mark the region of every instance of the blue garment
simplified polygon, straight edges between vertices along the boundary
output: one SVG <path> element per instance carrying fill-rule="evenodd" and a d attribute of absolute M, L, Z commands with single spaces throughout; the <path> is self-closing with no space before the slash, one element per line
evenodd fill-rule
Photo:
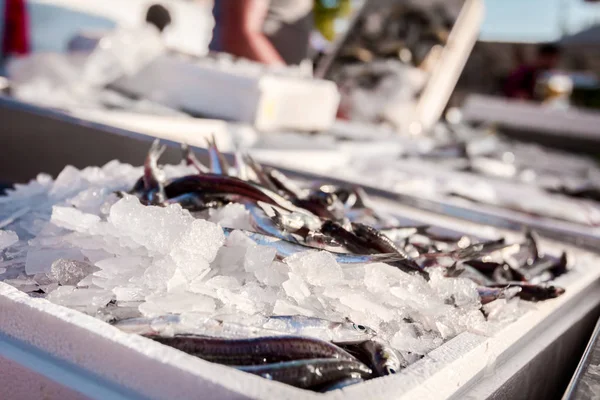
<path fill-rule="evenodd" d="M 212 38 L 209 46 L 209 50 L 217 52 L 218 51 L 222 51 L 223 47 L 221 41 L 220 24 L 219 24 L 222 6 L 220 0 L 214 0 L 214 4 L 212 12 L 215 23 L 214 25 Z"/>

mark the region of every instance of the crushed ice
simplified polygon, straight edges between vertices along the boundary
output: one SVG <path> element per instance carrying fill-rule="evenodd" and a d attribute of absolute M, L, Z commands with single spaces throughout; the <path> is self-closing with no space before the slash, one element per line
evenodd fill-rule
<path fill-rule="evenodd" d="M 294 255 L 282 261 L 276 260 L 274 249 L 259 246 L 239 231 L 233 231 L 226 239 L 220 225 L 240 229 L 250 229 L 249 215 L 243 206 L 232 204 L 211 212 L 200 220 L 176 204 L 163 208 L 144 206 L 134 197 L 117 198 L 113 191 L 129 189 L 141 175 L 141 169 L 113 161 L 100 168 L 92 167 L 80 170 L 67 166 L 54 181 L 45 174 L 0 198 L 0 220 L 14 218 L 5 229 L 0 231 L 0 279 L 36 296 L 45 296 L 49 301 L 107 319 L 141 315 L 152 317 L 174 312 L 191 319 L 199 313 L 251 322 L 254 315 L 306 315 L 340 321 L 347 318 L 376 330 L 408 359 L 424 354 L 465 330 L 488 335 L 492 328 L 510 321 L 520 314 L 518 300 L 498 300 L 485 306 L 488 320 L 483 315 L 475 284 L 469 280 L 443 277 L 441 271 L 432 270 L 430 282 L 381 263 L 341 267 L 328 252 L 312 251 Z M 186 166 L 164 166 L 167 177 L 193 172 Z"/>

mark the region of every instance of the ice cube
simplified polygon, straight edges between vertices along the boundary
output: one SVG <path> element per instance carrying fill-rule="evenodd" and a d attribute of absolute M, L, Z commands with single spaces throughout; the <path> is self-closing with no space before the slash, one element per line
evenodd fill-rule
<path fill-rule="evenodd" d="M 52 263 L 49 276 L 61 285 L 71 285 L 69 286 L 77 285 L 82 279 L 98 270 L 98 268 L 86 262 L 61 258 Z"/>
<path fill-rule="evenodd" d="M 46 273 L 50 272 L 52 263 L 60 258 L 84 262 L 84 257 L 80 250 L 72 248 L 70 249 L 50 249 L 30 248 L 27 254 L 26 261 L 26 274 L 33 275 L 37 273 Z"/>
<path fill-rule="evenodd" d="M 227 237 L 225 242 L 225 246 L 230 247 L 239 247 L 246 248 L 255 245 L 254 241 L 250 238 L 243 232 L 239 230 L 233 230 Z"/>
<path fill-rule="evenodd" d="M 354 310 L 359 311 L 365 313 L 372 313 L 384 321 L 389 321 L 393 320 L 395 315 L 394 311 L 388 308 L 376 303 L 361 295 L 357 294 L 351 294 L 344 296 L 340 297 L 341 304 L 348 306 Z"/>
<path fill-rule="evenodd" d="M 272 262 L 276 255 L 276 249 L 270 247 L 253 245 L 247 248 L 245 255 L 244 267 L 247 272 L 253 273 L 270 267 Z"/>
<path fill-rule="evenodd" d="M 231 290 L 239 289 L 241 286 L 237 279 L 235 277 L 219 275 L 209 279 L 205 284 L 208 288 L 209 287 L 217 289 L 220 288 Z"/>
<path fill-rule="evenodd" d="M 437 293 L 443 299 L 450 301 L 458 307 L 467 308 L 480 308 L 480 298 L 477 289 L 477 285 L 469 279 L 459 278 L 448 278 L 443 276 L 441 271 L 431 271 L 429 284 Z"/>
<path fill-rule="evenodd" d="M 203 220 L 195 220 L 179 240 L 174 245 L 170 253 L 171 257 L 181 269 L 187 279 L 191 280 L 210 267 L 209 265 L 215 258 L 224 241 L 224 235 L 222 230 L 219 226 Z"/>
<path fill-rule="evenodd" d="M 114 296 L 111 292 L 102 289 L 88 288 L 76 288 L 72 286 L 60 286 L 49 294 L 46 299 L 52 302 L 69 307 L 78 307 L 85 306 L 93 308 L 98 308 L 106 306 Z"/>
<path fill-rule="evenodd" d="M 55 225 L 59 227 L 80 232 L 86 232 L 96 225 L 101 219 L 96 215 L 85 213 L 72 207 L 64 207 L 54 206 L 52 210 L 51 222 Z"/>
<path fill-rule="evenodd" d="M 211 210 L 211 214 L 209 221 L 216 223 L 224 227 L 236 229 L 252 230 L 252 227 L 249 213 L 243 205 L 238 203 L 230 203 L 223 207 L 215 210 Z"/>
<path fill-rule="evenodd" d="M 177 266 L 168 258 L 164 259 L 160 259 L 155 261 L 147 268 L 143 274 L 142 279 L 143 284 L 150 288 L 166 290 L 167 283 L 173 276 Z"/>
<path fill-rule="evenodd" d="M 442 344 L 442 338 L 431 332 L 420 331 L 414 324 L 406 324 L 401 324 L 397 332 L 391 340 L 391 343 L 394 348 L 401 351 L 405 351 L 417 354 L 424 355 Z"/>
<path fill-rule="evenodd" d="M 323 251 L 307 251 L 309 252 L 298 253 L 286 258 L 285 261 L 290 267 L 293 272 L 298 275 L 305 278 L 308 283 L 317 286 L 328 286 L 335 285 L 343 280 L 343 273 L 341 268 L 336 262 L 334 257 L 331 253 Z"/>
<path fill-rule="evenodd" d="M 277 299 L 275 303 L 273 311 L 273 315 L 302 315 L 311 317 L 316 316 L 314 312 L 310 310 L 290 303 L 283 300 Z M 270 330 L 274 327 L 269 327 Z"/>
<path fill-rule="evenodd" d="M 107 196 L 109 196 L 109 191 L 105 188 L 101 188 L 93 187 L 88 189 L 84 190 L 79 193 L 74 197 L 68 200 L 68 204 L 69 203 L 78 209 L 86 213 L 99 214 Z"/>
<path fill-rule="evenodd" d="M 80 174 L 80 170 L 68 164 L 59 174 L 53 184 L 48 194 L 55 199 L 59 199 L 67 197 L 68 195 L 76 192 L 82 189 L 85 183 Z"/>
<path fill-rule="evenodd" d="M 258 270 L 254 272 L 256 279 L 260 282 L 268 286 L 281 287 L 282 283 L 288 279 L 289 267 L 288 265 L 280 262 L 273 262 L 269 267 Z"/>
<path fill-rule="evenodd" d="M 294 299 L 298 302 L 300 302 L 310 295 L 311 293 L 308 287 L 302 278 L 294 273 L 290 272 L 288 275 L 288 280 L 283 283 L 282 286 L 288 296 Z"/>
<path fill-rule="evenodd" d="M 227 289 L 222 289 L 217 289 L 217 294 L 219 299 L 226 305 L 232 307 L 241 312 L 248 314 L 255 314 L 258 310 L 254 301 L 247 297 L 242 294 L 235 293 Z"/>
<path fill-rule="evenodd" d="M 180 268 L 177 268 L 172 276 L 167 283 L 167 292 L 181 292 L 186 290 L 189 286 L 189 281 L 184 274 Z"/>
<path fill-rule="evenodd" d="M 11 246 L 19 241 L 19 239 L 16 233 L 12 231 L 8 231 L 0 230 L 0 251 Z"/>
<path fill-rule="evenodd" d="M 112 289 L 112 290 L 116 297 L 116 300 L 120 302 L 141 301 L 143 300 L 147 294 L 142 288 L 132 286 L 130 287 L 122 286 L 124 287 L 116 287 Z"/>
<path fill-rule="evenodd" d="M 164 254 L 169 252 L 177 241 L 188 231 L 188 227 L 194 219 L 188 212 L 183 210 L 179 205 L 171 205 L 167 207 L 144 206 L 134 196 L 127 196 L 116 203 L 111 207 L 108 219 L 109 223 L 113 226 L 116 233 L 126 236 L 153 252 Z"/>
<path fill-rule="evenodd" d="M 150 295 L 146 297 L 146 302 L 139 305 L 139 310 L 144 316 L 151 317 L 163 315 L 168 313 L 172 313 L 176 314 L 186 312 L 214 312 L 216 307 L 214 300 L 212 298 L 198 294 L 186 292 L 178 292 L 174 293 L 170 293 Z"/>
<path fill-rule="evenodd" d="M 217 225 L 204 220 L 194 220 L 189 228 L 184 234 L 176 245 L 174 251 L 170 252 L 172 256 L 179 251 L 184 252 L 186 256 L 201 257 L 211 263 L 215 258 L 219 249 L 223 244 L 225 239 L 222 229 Z M 178 258 L 173 257 L 175 261 Z"/>

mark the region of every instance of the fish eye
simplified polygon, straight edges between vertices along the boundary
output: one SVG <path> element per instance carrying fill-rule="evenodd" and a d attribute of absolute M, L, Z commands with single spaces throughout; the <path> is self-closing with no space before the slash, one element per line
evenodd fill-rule
<path fill-rule="evenodd" d="M 366 329 L 366 327 L 362 325 L 358 324 L 359 325 L 355 324 L 354 323 L 354 328 L 360 331 L 365 331 Z"/>
<path fill-rule="evenodd" d="M 391 374 L 395 374 L 397 372 L 394 368 L 390 367 L 386 367 L 386 372 L 391 375 Z"/>

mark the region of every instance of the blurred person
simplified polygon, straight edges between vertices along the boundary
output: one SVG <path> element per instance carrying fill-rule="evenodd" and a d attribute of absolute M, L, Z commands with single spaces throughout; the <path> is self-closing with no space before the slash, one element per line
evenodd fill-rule
<path fill-rule="evenodd" d="M 314 0 L 215 0 L 213 11 L 215 26 L 213 33 L 213 39 L 210 45 L 210 50 L 225 52 L 259 62 L 272 65 L 298 64 L 308 56 L 310 35 L 313 28 L 313 18 L 312 11 Z"/>
<path fill-rule="evenodd" d="M 29 25 L 27 10 L 25 0 L 0 0 L 0 75 L 3 75 L 5 61 L 11 56 L 28 54 L 30 50 Z"/>
<path fill-rule="evenodd" d="M 528 100 L 535 100 L 535 89 L 538 78 L 544 73 L 556 68 L 560 60 L 561 51 L 557 45 L 551 44 L 545 44 L 538 47 L 535 61 L 529 65 L 522 65 L 510 74 L 504 86 L 504 92 L 507 97 Z"/>

